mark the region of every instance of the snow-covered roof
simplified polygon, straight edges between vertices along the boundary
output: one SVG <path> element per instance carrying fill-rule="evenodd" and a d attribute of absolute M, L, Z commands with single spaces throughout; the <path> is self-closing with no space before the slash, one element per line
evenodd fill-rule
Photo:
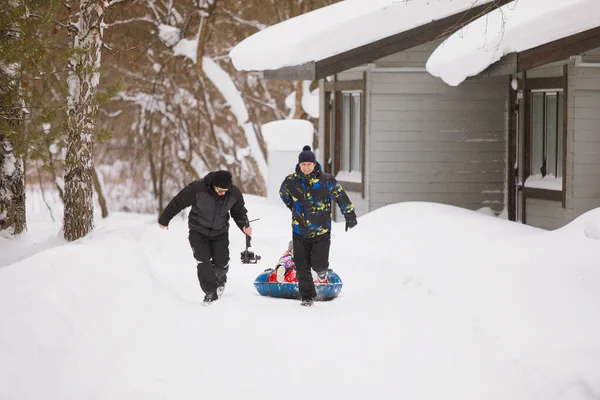
<path fill-rule="evenodd" d="M 242 41 L 230 51 L 230 56 L 237 70 L 257 71 L 274 70 L 284 67 L 297 66 L 311 62 L 316 62 L 403 32 L 409 31 L 437 20 L 485 7 L 494 6 L 490 3 L 503 4 L 507 1 L 495 0 L 347 0 L 298 16 L 260 31 Z M 432 40 L 424 37 L 423 43 Z M 449 21 L 452 27 L 456 21 Z M 412 37 L 413 43 L 419 39 Z"/>
<path fill-rule="evenodd" d="M 600 26 L 600 0 L 515 0 L 472 22 L 453 34 L 436 49 L 430 57 L 426 66 L 429 73 L 442 79 L 450 85 L 457 86 L 468 77 L 477 75 L 507 54 L 521 52 L 595 28 Z"/>

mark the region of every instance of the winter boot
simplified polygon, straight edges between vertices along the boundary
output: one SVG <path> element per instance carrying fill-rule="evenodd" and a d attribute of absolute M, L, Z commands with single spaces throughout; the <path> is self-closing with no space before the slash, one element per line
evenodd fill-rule
<path fill-rule="evenodd" d="M 218 297 L 217 293 L 213 292 L 211 292 L 206 294 L 203 301 L 204 306 L 205 305 L 210 305 L 210 304 L 218 299 Z"/>
<path fill-rule="evenodd" d="M 310 298 L 305 298 L 307 299 L 302 299 L 301 304 L 301 306 L 310 307 L 314 305 L 314 299 Z"/>
<path fill-rule="evenodd" d="M 280 265 L 280 266 L 277 267 L 276 272 L 277 282 L 279 283 L 283 283 L 284 281 L 286 270 L 286 268 L 285 267 Z"/>
<path fill-rule="evenodd" d="M 316 273 L 317 272 L 313 271 L 313 279 L 315 283 L 328 283 L 328 272 L 327 270 L 322 272 Z"/>
<path fill-rule="evenodd" d="M 217 286 L 216 293 L 218 297 L 222 296 L 222 295 L 224 291 L 227 280 L 227 276 L 222 271 L 218 272 L 216 278 L 217 276 Z"/>

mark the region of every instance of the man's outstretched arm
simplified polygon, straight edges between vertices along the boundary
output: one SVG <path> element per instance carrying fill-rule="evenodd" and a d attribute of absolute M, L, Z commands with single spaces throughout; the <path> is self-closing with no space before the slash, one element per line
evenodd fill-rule
<path fill-rule="evenodd" d="M 183 209 L 192 205 L 193 204 L 198 187 L 202 183 L 199 181 L 194 181 L 188 185 L 177 194 L 169 203 L 165 208 L 158 220 L 160 227 L 168 227 L 170 220 L 178 214 Z"/>

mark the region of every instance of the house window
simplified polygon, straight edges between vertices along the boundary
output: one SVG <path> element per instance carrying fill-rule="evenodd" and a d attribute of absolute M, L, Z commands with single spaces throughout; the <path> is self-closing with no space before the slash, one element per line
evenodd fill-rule
<path fill-rule="evenodd" d="M 524 165 L 524 182 L 522 186 L 523 203 L 525 198 L 533 198 L 551 201 L 560 201 L 565 208 L 566 203 L 566 178 L 564 169 L 566 164 L 566 151 L 565 147 L 566 131 L 566 125 L 565 116 L 567 99 L 564 91 L 567 86 L 567 76 L 565 71 L 562 77 L 525 79 L 524 105 L 525 119 L 524 134 L 525 138 L 523 159 Z"/>
<path fill-rule="evenodd" d="M 518 222 L 527 223 L 527 199 L 533 199 L 556 203 L 543 205 L 554 208 L 559 201 L 563 209 L 566 207 L 567 163 L 566 141 L 568 133 L 567 119 L 568 89 L 568 65 L 563 65 L 563 76 L 553 77 L 528 78 L 526 70 L 518 83 L 523 90 L 516 93 L 516 116 L 511 114 L 510 122 L 514 124 L 510 142 L 509 159 L 515 161 L 513 173 L 508 178 L 515 186 L 512 192 L 512 205 L 509 197 L 509 212 Z M 530 203 L 536 207 L 541 203 Z"/>
<path fill-rule="evenodd" d="M 538 176 L 542 179 L 549 182 L 547 189 L 562 190 L 562 169 L 564 153 L 563 144 L 563 95 L 562 91 L 541 91 L 532 93 L 532 124 L 531 167 L 530 176 Z M 556 182 L 551 182 L 552 178 Z"/>
<path fill-rule="evenodd" d="M 324 125 L 326 130 L 325 135 L 325 170 L 333 175 L 347 191 L 360 192 L 364 197 L 364 171 L 365 134 L 364 130 L 365 118 L 365 80 L 340 81 L 324 81 L 325 97 L 325 118 Z"/>
<path fill-rule="evenodd" d="M 341 131 L 340 171 L 337 172 L 345 175 L 346 179 L 360 182 L 361 178 L 362 164 L 362 150 L 362 97 L 360 92 L 342 92 Z"/>

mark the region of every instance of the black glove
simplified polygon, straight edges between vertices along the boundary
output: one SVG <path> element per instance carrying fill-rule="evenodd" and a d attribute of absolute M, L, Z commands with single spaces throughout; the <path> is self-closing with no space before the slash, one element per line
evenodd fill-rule
<path fill-rule="evenodd" d="M 347 230 L 350 229 L 356 226 L 358 223 L 356 219 L 352 220 L 347 220 L 345 226 L 345 231 L 349 231 Z"/>

